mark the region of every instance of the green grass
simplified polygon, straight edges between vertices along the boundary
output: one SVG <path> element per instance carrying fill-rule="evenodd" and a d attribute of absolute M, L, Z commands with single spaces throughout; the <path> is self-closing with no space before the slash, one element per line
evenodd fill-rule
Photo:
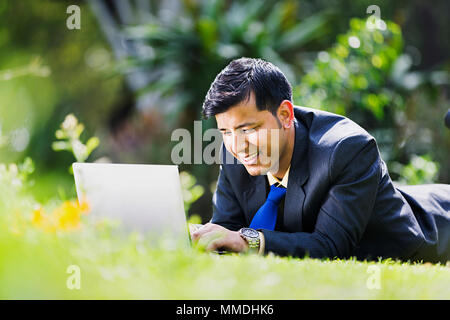
<path fill-rule="evenodd" d="M 80 233 L 69 235 L 47 235 L 36 232 L 23 236 L 0 236 L 0 299 L 45 299 L 49 298 L 66 299 L 450 299 L 450 268 L 439 265 L 413 265 L 389 261 L 379 263 L 350 260 L 328 261 L 249 255 L 220 255 L 205 253 L 192 249 L 185 251 L 151 247 L 140 237 L 133 235 L 126 239 L 121 239 L 104 230 L 96 233 L 86 229 Z M 80 266 L 81 290 L 68 290 L 66 283 L 70 275 L 66 271 L 69 265 Z M 372 273 L 368 273 L 370 265 L 379 268 L 380 289 L 368 289 L 367 282 Z"/>
<path fill-rule="evenodd" d="M 174 250 L 166 243 L 159 246 L 151 246 L 144 236 L 134 234 L 124 237 L 117 234 L 112 223 L 92 224 L 88 216 L 83 216 L 81 230 L 72 232 L 63 231 L 47 234 L 31 223 L 31 213 L 35 204 L 36 195 L 16 187 L 11 187 L 11 177 L 4 173 L 3 181 L 0 185 L 0 299 L 311 299 L 450 299 L 450 266 L 400 263 L 388 260 L 376 263 L 351 260 L 324 261 L 312 259 L 283 258 L 274 256 L 240 255 L 235 254 L 219 255 L 202 252 L 196 249 Z M 51 177 L 39 179 L 37 186 L 44 188 L 38 193 L 44 199 L 49 199 L 47 209 L 60 205 L 61 200 L 50 196 L 58 185 L 65 185 L 64 180 Z M 79 266 L 81 285 L 80 290 L 68 288 L 67 281 L 74 275 L 66 272 L 71 265 Z M 380 290 L 368 286 L 378 273 Z"/>

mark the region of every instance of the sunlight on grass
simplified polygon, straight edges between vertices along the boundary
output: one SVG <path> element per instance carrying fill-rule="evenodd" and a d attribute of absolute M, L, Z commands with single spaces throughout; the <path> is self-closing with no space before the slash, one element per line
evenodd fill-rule
<path fill-rule="evenodd" d="M 114 238 L 106 228 L 96 233 L 86 229 L 75 235 L 46 235 L 42 233 L 30 235 L 26 238 L 1 236 L 0 255 L 8 258 L 6 263 L 2 263 L 0 299 L 17 298 L 114 299 L 446 299 L 450 298 L 450 268 L 437 265 L 411 265 L 388 261 L 380 263 L 370 263 L 353 260 L 327 261 L 245 255 L 221 255 L 201 253 L 193 249 L 185 251 L 151 247 L 141 236 L 131 235 L 128 239 Z M 69 265 L 78 265 L 81 271 L 81 290 L 69 290 L 66 284 L 69 275 L 66 271 Z M 380 268 L 381 290 L 370 290 L 367 285 L 368 267 L 374 265 Z"/>

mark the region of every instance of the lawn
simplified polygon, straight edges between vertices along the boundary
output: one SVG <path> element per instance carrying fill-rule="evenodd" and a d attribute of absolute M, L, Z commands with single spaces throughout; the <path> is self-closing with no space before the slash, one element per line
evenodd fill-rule
<path fill-rule="evenodd" d="M 170 245 L 150 246 L 143 237 L 133 234 L 125 239 L 111 233 L 112 227 L 96 227 L 96 233 L 89 226 L 71 234 L 50 234 L 30 231 L 27 235 L 8 236 L 4 231 L 0 237 L 0 299 L 178 299 L 450 299 L 450 268 L 446 266 L 426 264 L 406 264 L 387 260 L 376 263 L 361 262 L 354 260 L 322 261 L 314 259 L 300 259 L 250 255 L 220 255 L 202 252 L 196 249 L 182 250 L 171 249 Z"/>

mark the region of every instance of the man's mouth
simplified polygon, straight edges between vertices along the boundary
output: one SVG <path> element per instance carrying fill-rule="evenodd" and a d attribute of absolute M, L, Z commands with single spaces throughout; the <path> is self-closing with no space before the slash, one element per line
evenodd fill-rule
<path fill-rule="evenodd" d="M 256 152 L 243 158 L 242 159 L 245 164 L 256 164 L 258 157 L 258 152 Z"/>

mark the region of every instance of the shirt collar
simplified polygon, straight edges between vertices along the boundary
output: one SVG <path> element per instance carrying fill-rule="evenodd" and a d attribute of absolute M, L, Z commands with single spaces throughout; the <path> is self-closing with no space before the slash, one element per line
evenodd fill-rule
<path fill-rule="evenodd" d="M 282 185 L 283 187 L 287 188 L 288 184 L 288 180 L 290 168 L 290 165 L 286 172 L 281 181 L 269 172 L 267 174 L 268 181 L 271 186 L 276 183 L 278 183 Z"/>

